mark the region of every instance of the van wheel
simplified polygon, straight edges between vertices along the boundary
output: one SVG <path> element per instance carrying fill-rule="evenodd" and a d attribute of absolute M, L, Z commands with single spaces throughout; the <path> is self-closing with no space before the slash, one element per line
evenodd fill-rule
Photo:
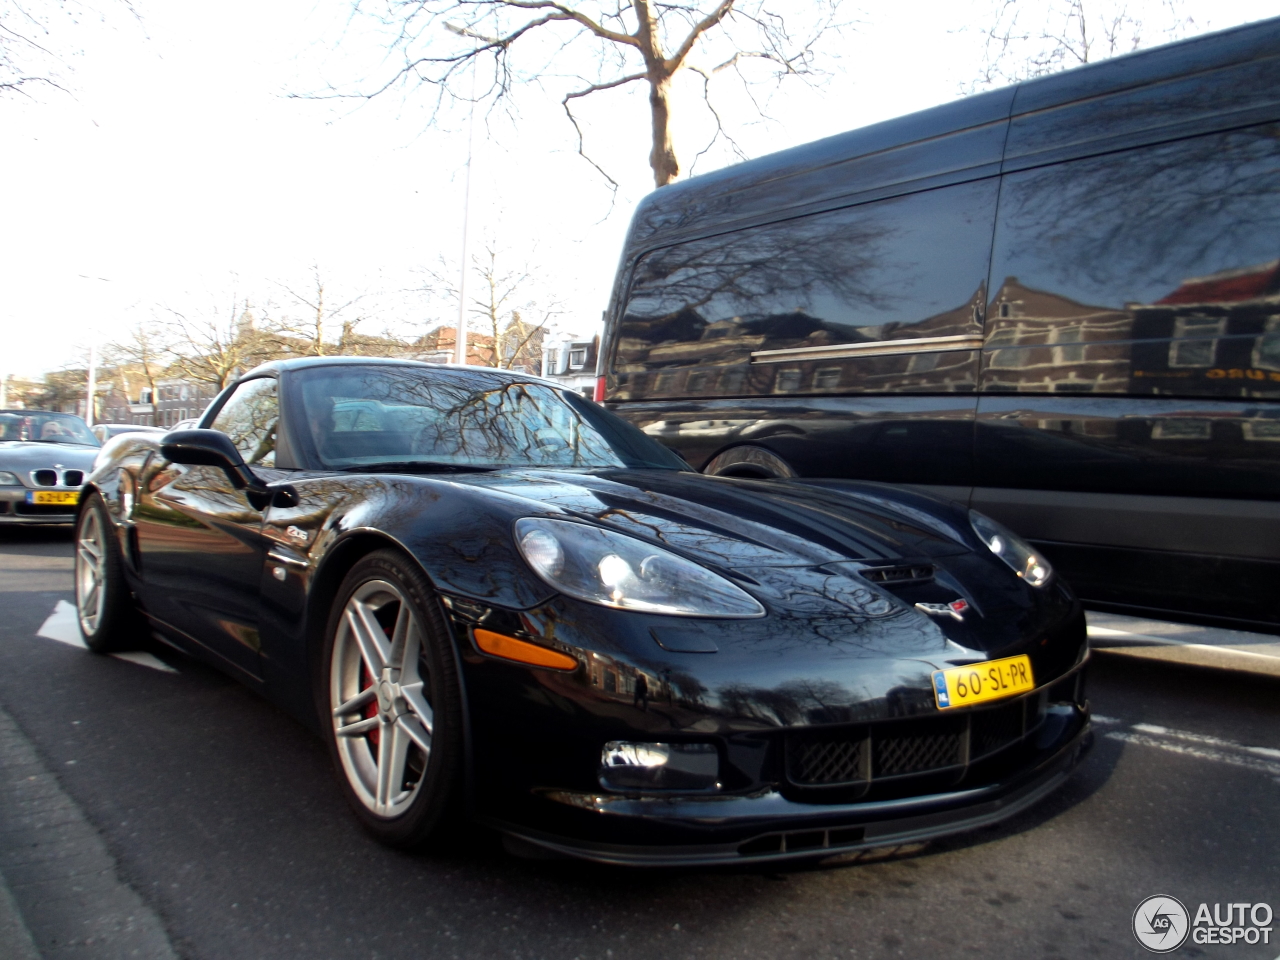
<path fill-rule="evenodd" d="M 754 446 L 737 446 L 718 454 L 704 467 L 702 472 L 707 475 L 761 479 L 788 479 L 798 476 L 795 470 L 784 460 L 765 448 Z"/>

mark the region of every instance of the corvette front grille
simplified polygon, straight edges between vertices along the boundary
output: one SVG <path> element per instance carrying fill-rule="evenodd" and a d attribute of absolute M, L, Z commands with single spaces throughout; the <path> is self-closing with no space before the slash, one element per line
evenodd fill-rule
<path fill-rule="evenodd" d="M 1005 747 L 1022 737 L 1024 724 L 1021 712 L 1015 708 L 1006 707 L 987 710 L 972 715 L 970 730 L 970 751 L 973 757 L 980 758 Z"/>
<path fill-rule="evenodd" d="M 866 741 L 845 739 L 825 740 L 808 740 L 797 737 L 788 746 L 792 781 L 805 784 L 848 783 L 866 779 L 864 765 Z"/>
<path fill-rule="evenodd" d="M 994 706 L 955 715 L 944 715 L 915 719 L 794 731 L 785 737 L 786 772 L 789 783 L 802 788 L 854 788 L 909 777 L 962 771 L 969 765 L 1023 740 L 1038 726 L 1043 715 L 1044 697 L 1036 693 Z"/>
<path fill-rule="evenodd" d="M 962 731 L 946 731 L 934 733 L 925 732 L 875 739 L 874 774 L 878 777 L 889 777 L 947 768 L 963 763 L 962 742 Z"/>

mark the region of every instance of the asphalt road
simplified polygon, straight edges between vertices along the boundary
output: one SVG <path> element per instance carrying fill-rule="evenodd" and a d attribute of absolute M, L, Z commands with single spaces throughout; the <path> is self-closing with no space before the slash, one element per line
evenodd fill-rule
<path fill-rule="evenodd" d="M 1095 657 L 1091 686 L 1098 736 L 1094 751 L 1067 787 L 1032 811 L 996 828 L 926 846 L 824 867 L 792 870 L 628 871 L 572 862 L 516 860 L 483 830 L 459 835 L 449 853 L 415 857 L 380 848 L 366 837 L 346 810 L 321 744 L 292 720 L 215 671 L 171 652 L 154 651 L 173 671 L 101 656 L 37 635 L 60 601 L 72 600 L 69 533 L 0 530 L 0 702 L 102 838 L 121 878 L 159 917 L 177 955 L 190 958 L 402 958 L 941 957 L 1147 957 L 1129 929 L 1137 903 L 1153 894 L 1171 894 L 1188 905 L 1266 902 L 1280 910 L 1280 680 L 1104 655 Z M 1270 945 L 1183 946 L 1179 956 L 1276 958 L 1280 917 Z"/>

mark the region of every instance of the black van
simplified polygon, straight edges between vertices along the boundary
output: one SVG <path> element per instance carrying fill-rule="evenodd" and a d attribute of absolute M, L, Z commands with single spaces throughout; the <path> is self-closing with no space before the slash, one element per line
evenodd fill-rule
<path fill-rule="evenodd" d="M 606 320 L 596 397 L 706 472 L 741 476 L 850 478 L 922 485 L 979 509 L 1034 540 L 1093 607 L 1280 633 L 1280 18 L 1022 83 L 738 165 L 655 191 L 634 215 Z"/>

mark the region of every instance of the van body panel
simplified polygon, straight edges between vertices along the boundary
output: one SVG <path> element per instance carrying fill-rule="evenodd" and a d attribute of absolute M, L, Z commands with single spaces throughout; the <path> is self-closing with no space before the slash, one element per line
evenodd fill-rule
<path fill-rule="evenodd" d="M 1163 551 L 1031 540 L 1054 565 L 1056 570 L 1079 591 L 1088 593 L 1088 608 L 1158 619 L 1168 619 L 1277 634 L 1275 585 L 1280 579 L 1280 562 L 1175 551 Z"/>
<path fill-rule="evenodd" d="M 1209 132 L 1243 126 L 1274 118 L 1280 107 L 1280 56 L 1235 64 L 1192 76 L 1185 76 L 1014 117 L 1011 121 L 1003 169 L 1007 172 Z"/>
<path fill-rule="evenodd" d="M 1018 172 L 1003 177 L 992 262 L 994 293 L 988 315 L 982 387 L 983 392 L 1078 393 L 1126 395 L 1280 399 L 1280 123 L 1269 123 Z"/>
<path fill-rule="evenodd" d="M 836 208 L 998 175 L 1008 124 L 1002 121 L 928 141 L 912 143 L 831 164 L 802 170 L 760 183 L 731 187 L 698 203 L 700 230 L 689 232 L 687 224 L 673 219 L 666 210 L 646 210 L 649 247 L 659 247 L 677 235 L 681 241 Z"/>
<path fill-rule="evenodd" d="M 1270 19 L 1133 53 L 1068 71 L 1025 81 L 1016 86 L 1012 112 L 1018 115 L 1159 83 L 1172 78 L 1189 76 L 1231 65 L 1274 56 L 1280 47 L 1280 19 Z"/>
<path fill-rule="evenodd" d="M 1280 406 L 1204 399 L 1108 398 L 1054 395 L 982 398 L 978 401 L 976 439 L 976 486 L 1100 493 L 1146 494 L 1161 497 L 1197 497 L 1280 502 Z"/>
<path fill-rule="evenodd" d="M 760 447 L 783 459 L 801 476 L 937 485 L 968 489 L 973 483 L 973 417 L 977 400 L 972 396 L 898 396 L 888 397 L 773 398 L 639 403 L 617 407 L 648 435 L 681 454 L 695 469 L 703 470 L 712 459 L 730 448 L 745 445 Z"/>
<path fill-rule="evenodd" d="M 973 393 L 978 386 L 978 359 L 999 181 L 990 178 L 674 244 L 643 256 L 633 271 L 627 301 L 615 326 L 610 395 L 613 400 L 838 393 Z"/>
<path fill-rule="evenodd" d="M 1128 547 L 1136 550 L 1209 555 L 1243 559 L 1274 560 L 1280 535 L 1280 502 L 1213 498 L 1153 496 L 1149 495 L 978 487 L 971 493 L 971 505 L 1034 540 L 1083 546 Z"/>
<path fill-rule="evenodd" d="M 653 192 L 641 201 L 633 218 L 626 242 L 626 259 L 666 243 L 734 228 L 753 218 L 775 219 L 898 193 L 998 174 L 1014 90 L 1005 88 L 862 128 L 676 183 Z"/>

